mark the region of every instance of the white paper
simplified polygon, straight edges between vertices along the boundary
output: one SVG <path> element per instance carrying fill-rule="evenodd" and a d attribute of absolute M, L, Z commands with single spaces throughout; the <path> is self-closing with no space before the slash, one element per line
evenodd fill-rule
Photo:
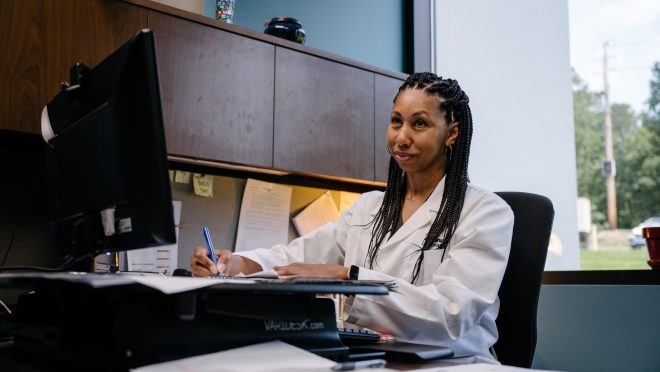
<path fill-rule="evenodd" d="M 256 278 L 277 279 L 279 278 L 278 274 L 273 270 L 272 269 L 270 270 L 266 270 L 246 275 L 242 273 L 240 273 L 235 277 Z"/>
<path fill-rule="evenodd" d="M 6 273 L 0 274 L 0 283 L 7 280 L 26 279 L 37 279 L 56 280 L 84 284 L 94 288 L 99 288 L 126 285 L 132 284 L 135 282 L 130 278 L 124 277 L 120 275 L 79 272 L 27 272 L 23 273 Z"/>
<path fill-rule="evenodd" d="M 330 192 L 327 191 L 304 209 L 296 216 L 292 219 L 298 233 L 301 236 L 305 235 L 319 228 L 329 222 L 333 222 L 339 219 L 340 215 L 336 205 L 332 199 Z"/>
<path fill-rule="evenodd" d="M 356 193 L 343 191 L 339 191 L 339 198 L 340 202 L 339 209 L 341 213 L 342 213 L 347 210 L 358 200 L 361 195 L 362 194 Z"/>
<path fill-rule="evenodd" d="M 135 282 L 160 291 L 166 294 L 180 293 L 197 289 L 225 283 L 238 284 L 252 284 L 256 282 L 248 279 L 233 279 L 213 278 L 187 277 L 155 276 L 131 276 L 130 278 Z"/>
<path fill-rule="evenodd" d="M 37 279 L 56 280 L 84 284 L 94 288 L 99 288 L 133 284 L 138 283 L 160 291 L 167 294 L 179 293 L 220 284 L 255 284 L 256 280 L 246 279 L 209 278 L 187 277 L 173 277 L 160 274 L 142 273 L 128 273 L 106 274 L 75 272 L 61 272 L 47 273 L 31 272 L 24 273 L 0 274 L 0 283 L 9 280 L 15 280 L 20 278 L 31 279 Z"/>
<path fill-rule="evenodd" d="M 182 206 L 182 201 L 172 201 L 175 230 L 176 239 L 177 243 L 170 245 L 127 251 L 127 255 L 128 271 L 163 273 L 167 275 L 172 275 L 173 271 L 177 268 L 179 232 L 180 218 Z"/>
<path fill-rule="evenodd" d="M 334 362 L 280 341 L 273 341 L 219 352 L 141 367 L 135 370 L 141 372 L 175 372 L 190 371 L 209 372 L 240 371 L 245 372 L 304 371 L 331 371 L 330 367 L 335 366 Z"/>
<path fill-rule="evenodd" d="M 286 244 L 288 240 L 288 232 L 292 187 L 248 179 L 243 196 L 238 224 L 235 251 L 244 251 L 259 248 L 269 248 L 278 244 Z"/>

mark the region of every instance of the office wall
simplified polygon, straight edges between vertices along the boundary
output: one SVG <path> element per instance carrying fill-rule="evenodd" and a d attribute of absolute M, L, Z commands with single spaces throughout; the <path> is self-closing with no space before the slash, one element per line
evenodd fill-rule
<path fill-rule="evenodd" d="M 331 0 L 237 0 L 234 21 L 237 25 L 261 32 L 265 29 L 263 22 L 273 17 L 286 16 L 296 18 L 302 25 L 307 34 L 306 45 L 394 71 L 404 72 L 404 21 L 403 0 Z M 214 0 L 206 0 L 205 12 L 207 16 L 214 17 Z"/>
<path fill-rule="evenodd" d="M 205 14 L 206 0 L 151 0 L 153 1 L 165 4 L 166 5 L 179 8 L 187 11 L 199 14 Z"/>
<path fill-rule="evenodd" d="M 52 240 L 50 203 L 48 191 L 48 181 L 44 169 L 49 160 L 41 136 L 17 132 L 0 130 L 0 168 L 4 172 L 0 182 L 0 262 L 8 251 L 15 229 L 15 236 L 5 262 L 5 266 L 29 266 L 56 267 L 61 264 Z M 192 183 L 171 183 L 172 199 L 182 201 L 177 268 L 189 268 L 189 258 L 196 246 L 203 245 L 202 226 L 209 226 L 217 248 L 233 250 L 244 188 L 248 176 L 236 176 L 214 175 L 214 198 L 201 197 L 194 194 Z M 287 184 L 292 188 L 290 208 L 290 217 L 294 216 L 328 190 L 336 205 L 340 206 L 340 192 L 334 189 L 328 189 L 318 185 L 320 181 L 307 180 L 316 187 Z M 12 302 L 18 294 L 11 291 L 0 290 L 0 299 Z M 288 242 L 299 236 L 291 221 L 289 221 Z M 357 191 L 348 185 L 342 185 L 342 189 Z M 124 265 L 120 269 L 125 269 L 125 256 L 122 252 L 121 261 Z M 273 181 L 283 184 L 288 182 Z M 217 170 L 221 175 L 223 170 Z M 369 188 L 360 191 L 366 192 Z"/>
<path fill-rule="evenodd" d="M 660 286 L 656 285 L 600 285 L 544 285 L 541 290 L 538 313 L 538 341 L 533 368 L 569 371 L 598 371 L 602 372 L 617 371 L 660 371 L 660 327 L 658 323 L 658 309 L 660 309 Z"/>
<path fill-rule="evenodd" d="M 202 226 L 208 226 L 214 241 L 216 248 L 233 250 L 235 241 L 243 193 L 247 179 L 243 178 L 215 175 L 214 180 L 214 198 L 208 198 L 195 195 L 191 183 L 172 183 L 172 199 L 182 201 L 182 209 L 180 222 L 182 226 L 179 233 L 178 268 L 189 268 L 189 258 L 196 246 L 203 246 L 202 232 Z M 322 195 L 327 190 L 321 188 L 290 185 L 292 189 L 290 209 L 292 217 L 298 214 L 302 209 Z M 288 242 L 298 237 L 292 222 L 289 221 Z M 329 190 L 336 205 L 339 206 L 339 191 Z"/>
<path fill-rule="evenodd" d="M 496 1 L 484 0 L 437 0 L 435 24 L 436 32 L 436 73 L 457 79 L 469 96 L 474 118 L 474 131 L 469 172 L 472 182 L 492 191 L 525 191 L 544 195 L 552 199 L 556 212 L 553 231 L 559 239 L 548 254 L 546 269 L 579 269 L 579 257 L 576 209 L 577 192 L 568 27 L 567 0 L 547 0 L 537 1 L 515 0 Z"/>

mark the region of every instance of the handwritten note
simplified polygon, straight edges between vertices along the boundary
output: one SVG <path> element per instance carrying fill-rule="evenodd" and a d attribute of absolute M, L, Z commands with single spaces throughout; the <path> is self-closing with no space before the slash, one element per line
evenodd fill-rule
<path fill-rule="evenodd" d="M 213 198 L 213 182 L 214 178 L 210 175 L 204 175 L 195 173 L 193 176 L 193 185 L 194 193 L 199 196 Z"/>
<path fill-rule="evenodd" d="M 176 171 L 175 176 L 175 182 L 179 183 L 183 183 L 188 184 L 190 181 L 190 172 L 182 171 Z"/>

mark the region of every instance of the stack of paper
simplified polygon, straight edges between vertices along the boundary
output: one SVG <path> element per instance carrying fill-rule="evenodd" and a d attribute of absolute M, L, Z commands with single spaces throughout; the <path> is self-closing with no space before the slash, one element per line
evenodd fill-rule
<path fill-rule="evenodd" d="M 170 245 L 148 248 L 127 251 L 127 255 L 128 271 L 163 273 L 167 275 L 171 275 L 177 267 L 178 253 L 179 228 L 182 205 L 182 201 L 172 201 L 173 209 L 173 216 L 175 228 L 176 239 L 177 243 Z"/>

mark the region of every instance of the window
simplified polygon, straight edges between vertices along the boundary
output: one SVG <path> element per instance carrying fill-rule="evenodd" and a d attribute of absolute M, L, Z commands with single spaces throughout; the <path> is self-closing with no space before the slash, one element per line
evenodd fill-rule
<path fill-rule="evenodd" d="M 644 1 L 621 1 L 569 0 L 570 35 L 576 155 L 580 244 L 580 268 L 592 270 L 613 269 L 648 269 L 646 244 L 641 235 L 641 227 L 660 226 L 660 38 L 660 3 Z"/>
<path fill-rule="evenodd" d="M 647 269 L 648 254 L 645 249 L 632 248 L 636 227 L 650 218 L 660 216 L 660 51 L 660 1 L 580 0 L 505 3 L 486 1 L 432 0 L 433 70 L 440 75 L 457 79 L 470 97 L 474 120 L 474 133 L 470 163 L 470 177 L 473 183 L 493 191 L 524 191 L 548 196 L 553 202 L 556 213 L 545 270 L 566 270 Z M 604 47 L 607 55 L 607 75 L 609 82 L 609 109 L 612 126 L 612 157 L 605 157 L 605 124 L 606 103 L 603 85 Z M 609 173 L 615 177 L 617 229 L 610 231 L 607 215 L 606 178 Z"/>

